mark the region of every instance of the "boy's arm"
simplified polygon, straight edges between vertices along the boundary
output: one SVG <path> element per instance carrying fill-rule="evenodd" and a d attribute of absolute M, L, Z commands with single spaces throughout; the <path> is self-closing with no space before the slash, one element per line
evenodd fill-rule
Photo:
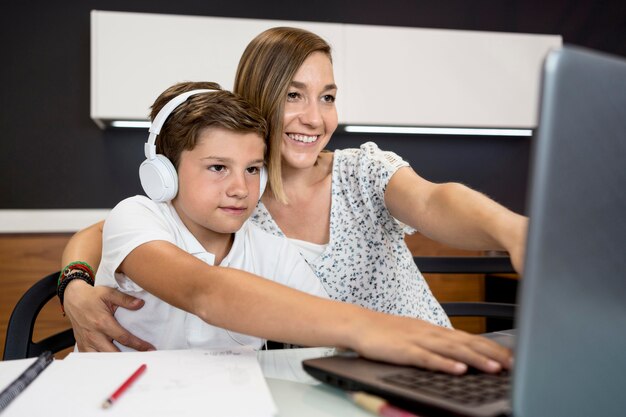
<path fill-rule="evenodd" d="M 143 301 L 108 287 L 99 286 L 93 287 L 79 279 L 70 282 L 66 288 L 64 295 L 64 310 L 71 322 L 78 347 L 80 351 L 114 351 L 118 350 L 111 341 L 116 340 L 122 344 L 140 351 L 155 349 L 152 345 L 136 337 L 120 326 L 112 315 L 118 307 L 134 310 L 143 307 Z M 63 252 L 61 269 L 73 261 L 82 261 L 87 263 L 96 271 L 101 261 L 103 221 L 78 232 L 70 239 Z"/>
<path fill-rule="evenodd" d="M 466 364 L 492 372 L 511 365 L 511 352 L 484 338 L 430 324 L 421 320 L 383 314 L 350 304 L 333 301 L 309 295 L 240 270 L 210 266 L 165 241 L 151 241 L 135 248 L 125 257 L 119 269 L 141 287 L 170 304 L 194 314 L 213 325 L 267 339 L 308 346 L 333 346 L 352 349 L 366 357 L 401 364 L 410 364 L 453 373 L 464 372 Z"/>

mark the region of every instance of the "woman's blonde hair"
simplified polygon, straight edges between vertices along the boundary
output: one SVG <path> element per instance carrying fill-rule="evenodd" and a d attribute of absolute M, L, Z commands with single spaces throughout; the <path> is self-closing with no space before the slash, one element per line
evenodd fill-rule
<path fill-rule="evenodd" d="M 281 147 L 283 130 L 284 106 L 290 84 L 297 71 L 310 54 L 320 52 L 326 54 L 332 61 L 330 45 L 318 35 L 302 29 L 287 27 L 275 27 L 262 32 L 248 44 L 239 62 L 234 85 L 234 92 L 243 97 L 258 108 L 268 124 L 268 166 L 269 188 L 278 200 L 285 203 L 287 199 L 283 187 L 281 175 Z"/>

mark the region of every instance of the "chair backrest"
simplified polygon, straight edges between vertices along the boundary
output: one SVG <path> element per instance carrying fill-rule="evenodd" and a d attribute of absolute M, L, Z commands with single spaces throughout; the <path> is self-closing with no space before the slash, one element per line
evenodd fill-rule
<path fill-rule="evenodd" d="M 455 257 L 437 256 L 419 256 L 413 258 L 421 273 L 458 274 L 482 274 L 505 273 L 516 273 L 508 256 L 459 256 Z"/>
<path fill-rule="evenodd" d="M 56 295 L 57 280 L 59 275 L 58 271 L 48 275 L 37 282 L 25 292 L 14 308 L 8 323 L 3 360 L 21 359 L 31 357 L 35 357 L 47 350 L 54 353 L 72 346 L 76 342 L 71 328 L 37 342 L 33 342 L 32 337 L 36 319 L 43 306 Z"/>

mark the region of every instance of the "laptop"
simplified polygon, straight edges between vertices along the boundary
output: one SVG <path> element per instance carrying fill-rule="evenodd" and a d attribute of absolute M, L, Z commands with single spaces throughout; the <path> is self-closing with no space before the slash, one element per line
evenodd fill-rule
<path fill-rule="evenodd" d="M 371 392 L 420 415 L 502 416 L 529 417 L 626 416 L 626 59 L 572 46 L 566 46 L 549 54 L 544 64 L 539 126 L 533 141 L 528 207 L 530 220 L 524 276 L 520 281 L 518 316 L 516 320 L 515 366 L 511 374 L 491 375 L 475 371 L 461 377 L 371 361 L 350 354 L 304 361 L 302 366 L 313 377 L 343 389 Z M 481 385 L 498 387 L 500 393 L 483 396 L 478 388 L 464 388 L 459 379 L 486 381 Z"/>

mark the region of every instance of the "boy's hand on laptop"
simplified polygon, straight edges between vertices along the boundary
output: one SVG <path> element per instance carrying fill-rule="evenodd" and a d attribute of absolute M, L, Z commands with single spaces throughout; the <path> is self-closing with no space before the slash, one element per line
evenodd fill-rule
<path fill-rule="evenodd" d="M 403 365 L 411 365 L 454 374 L 463 374 L 467 369 L 468 365 L 483 371 L 492 373 L 511 368 L 513 360 L 512 351 L 486 338 L 461 331 L 442 327 L 417 319 L 374 313 L 374 320 L 368 324 L 364 324 L 356 341 L 356 351 L 365 357 Z"/>
<path fill-rule="evenodd" d="M 118 324 L 113 315 L 118 307 L 134 310 L 143 307 L 143 300 L 141 300 L 108 287 L 100 286 L 93 287 L 80 280 L 75 280 L 68 285 L 65 292 L 64 309 L 72 324 L 74 334 L 79 351 L 84 352 L 94 351 L 99 352 L 120 351 L 111 341 L 115 340 L 125 346 L 141 351 L 154 350 L 154 346 L 147 342 L 133 335 Z M 78 314 L 73 314 L 74 310 Z"/>

